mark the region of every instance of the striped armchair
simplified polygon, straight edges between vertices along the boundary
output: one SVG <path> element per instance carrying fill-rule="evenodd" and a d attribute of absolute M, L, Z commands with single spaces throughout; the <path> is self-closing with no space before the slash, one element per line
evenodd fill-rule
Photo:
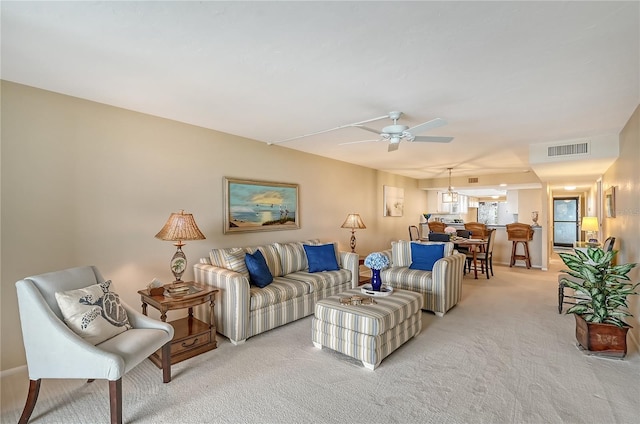
<path fill-rule="evenodd" d="M 463 273 L 466 256 L 455 251 L 453 243 L 445 242 L 444 257 L 435 263 L 432 271 L 410 269 L 411 261 L 411 243 L 418 243 L 401 240 L 392 243 L 392 248 L 382 252 L 390 259 L 390 267 L 380 272 L 383 284 L 396 288 L 409 290 L 421 293 L 423 297 L 423 309 L 432 311 L 441 318 L 445 313 L 459 302 L 461 298 Z M 441 242 L 418 242 L 424 244 L 444 244 Z"/>

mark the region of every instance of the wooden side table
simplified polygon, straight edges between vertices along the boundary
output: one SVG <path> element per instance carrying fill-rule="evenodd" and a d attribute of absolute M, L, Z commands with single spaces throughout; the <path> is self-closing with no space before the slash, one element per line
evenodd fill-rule
<path fill-rule="evenodd" d="M 166 311 L 188 308 L 188 317 L 169 322 L 174 328 L 174 336 L 171 342 L 170 355 L 170 361 L 172 365 L 213 349 L 217 348 L 215 319 L 214 315 L 215 295 L 218 289 L 202 284 L 188 281 L 189 291 L 183 295 L 170 295 L 165 290 L 165 294 L 152 296 L 147 289 L 138 291 L 141 297 L 143 314 L 147 316 L 147 304 L 160 311 L 162 321 L 166 322 Z M 211 324 L 207 324 L 193 316 L 193 307 L 209 302 Z M 149 357 L 154 364 L 160 368 L 162 367 L 162 350 L 160 349 Z"/>

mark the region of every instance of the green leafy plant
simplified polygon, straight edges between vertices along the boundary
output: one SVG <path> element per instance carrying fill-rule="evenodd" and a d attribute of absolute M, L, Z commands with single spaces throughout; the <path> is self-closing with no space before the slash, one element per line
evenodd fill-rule
<path fill-rule="evenodd" d="M 621 327 L 628 326 L 622 318 L 632 316 L 628 311 L 627 296 L 639 294 L 634 290 L 640 283 L 632 284 L 627 274 L 638 264 L 630 263 L 622 265 L 612 265 L 612 261 L 618 251 L 605 251 L 600 248 L 588 248 L 586 253 L 576 249 L 575 254 L 563 253 L 558 254 L 569 269 L 561 271 L 568 274 L 574 279 L 562 278 L 561 282 L 566 286 L 576 291 L 577 303 L 567 310 L 566 314 L 577 314 L 582 316 L 586 322 L 611 324 Z"/>

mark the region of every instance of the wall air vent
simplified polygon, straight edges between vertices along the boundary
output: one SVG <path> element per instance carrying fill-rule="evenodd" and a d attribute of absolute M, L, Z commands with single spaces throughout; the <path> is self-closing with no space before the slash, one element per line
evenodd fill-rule
<path fill-rule="evenodd" d="M 548 157 L 564 156 L 571 155 L 589 155 L 589 142 L 584 142 L 582 143 L 566 144 L 553 146 L 549 146 L 547 154 Z"/>
<path fill-rule="evenodd" d="M 469 177 L 468 179 L 468 183 L 478 183 L 478 177 Z"/>

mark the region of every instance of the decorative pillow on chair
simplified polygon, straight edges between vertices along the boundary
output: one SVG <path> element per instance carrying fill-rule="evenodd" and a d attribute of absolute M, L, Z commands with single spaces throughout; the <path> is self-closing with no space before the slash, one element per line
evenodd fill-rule
<path fill-rule="evenodd" d="M 429 244 L 411 243 L 411 258 L 412 262 L 408 269 L 415 269 L 427 271 L 432 271 L 436 261 L 444 257 L 444 244 Z"/>
<path fill-rule="evenodd" d="M 261 288 L 265 287 L 273 281 L 273 277 L 268 267 L 265 258 L 259 249 L 254 254 L 246 253 L 245 260 L 249 275 L 250 283 Z"/>
<path fill-rule="evenodd" d="M 333 243 L 329 244 L 319 245 L 303 245 L 306 255 L 310 274 L 311 273 L 326 271 L 334 271 L 339 270 L 339 267 L 336 258 L 335 248 Z"/>
<path fill-rule="evenodd" d="M 66 323 L 74 332 L 93 345 L 99 344 L 131 328 L 126 312 L 117 294 L 109 291 L 111 279 L 102 283 L 89 286 L 85 288 L 55 293 L 56 300 Z"/>

